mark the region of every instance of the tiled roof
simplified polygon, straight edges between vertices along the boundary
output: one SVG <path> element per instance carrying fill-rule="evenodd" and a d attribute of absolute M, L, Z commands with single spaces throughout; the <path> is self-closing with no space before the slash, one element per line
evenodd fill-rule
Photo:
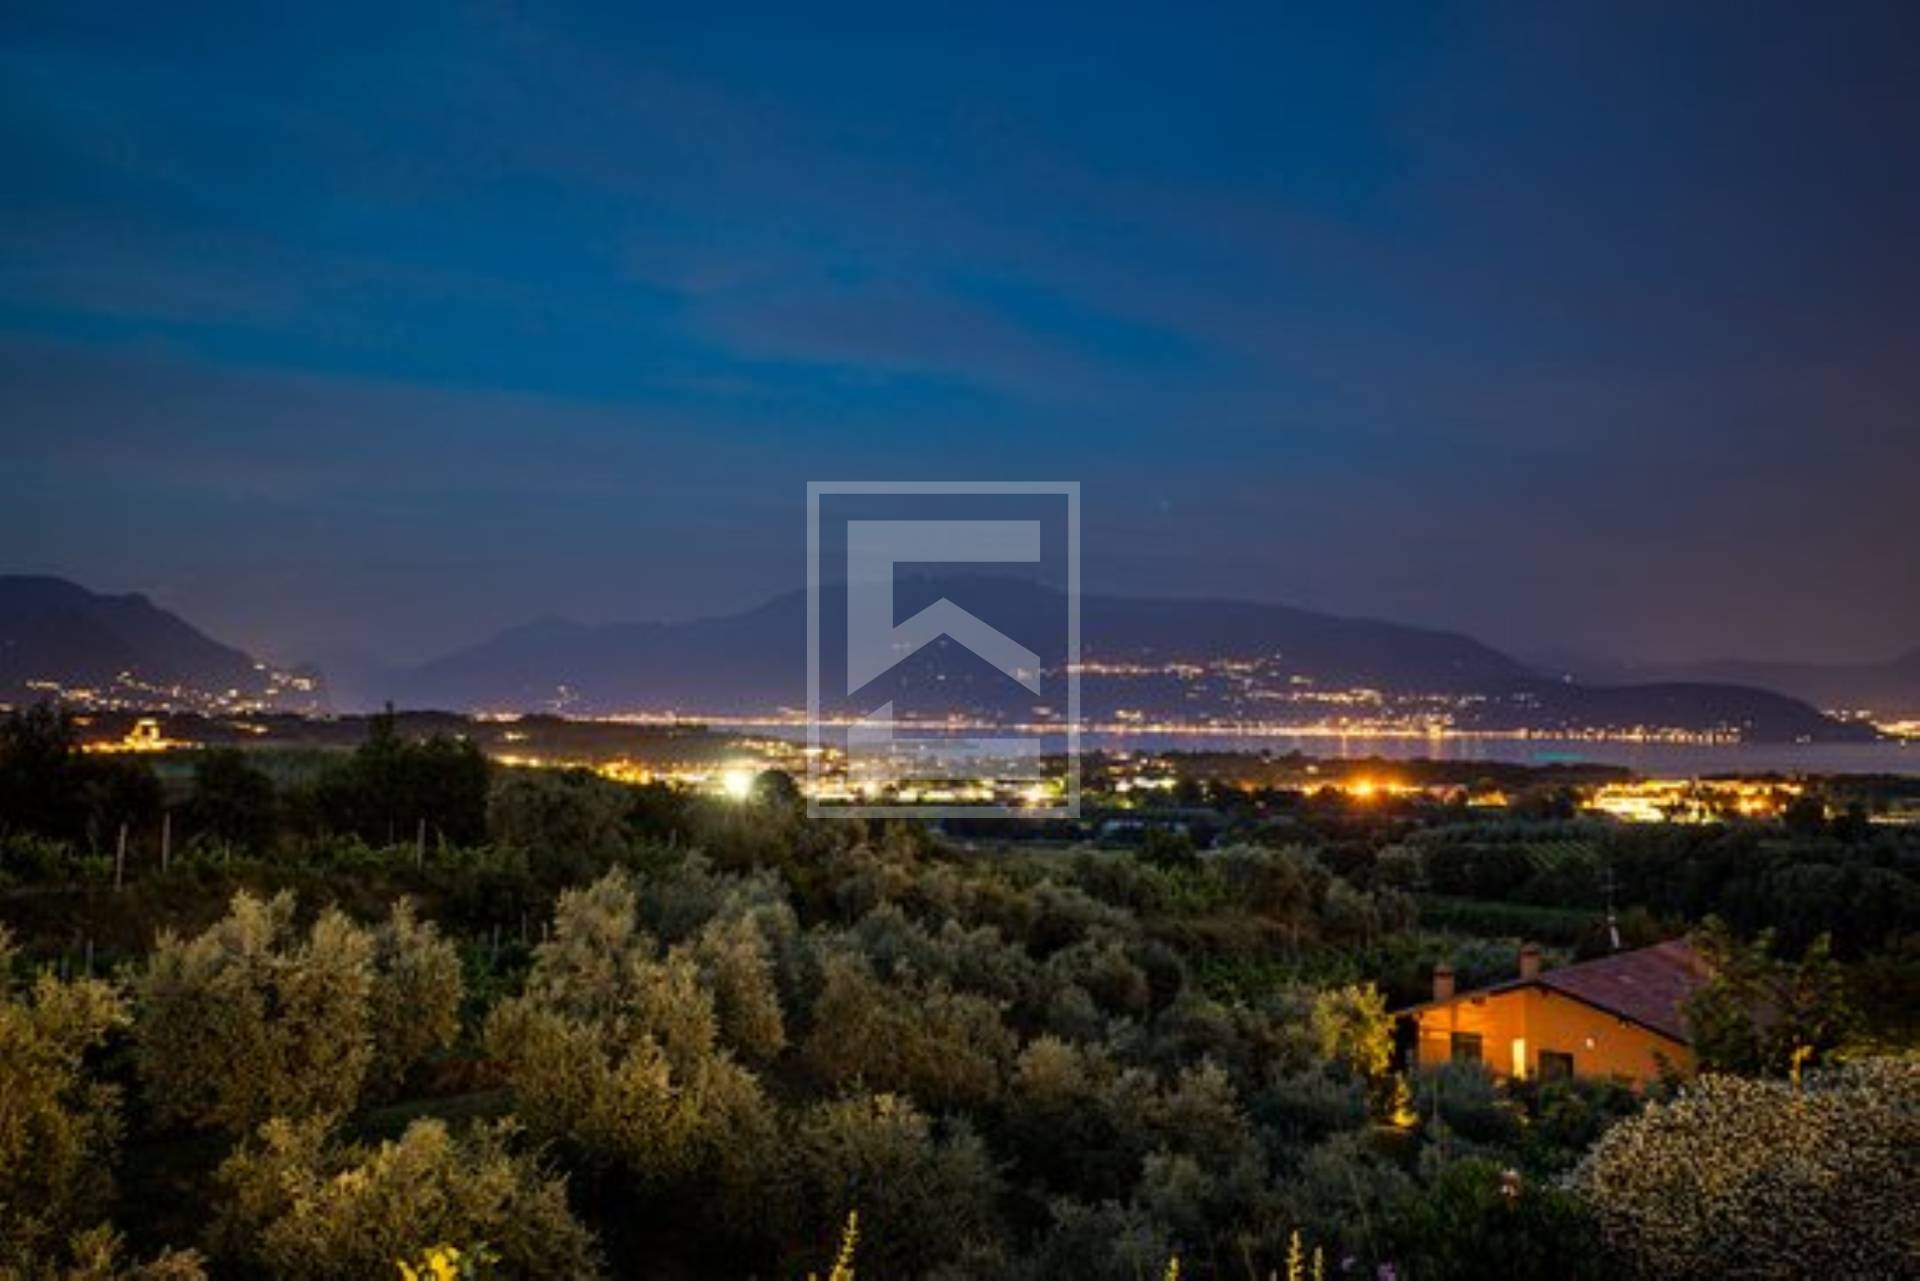
<path fill-rule="evenodd" d="M 1536 979 L 1513 979 L 1483 988 L 1457 993 L 1451 1000 L 1472 999 L 1537 985 L 1630 1021 L 1684 1044 L 1691 1042 L 1682 1013 L 1686 1000 L 1704 984 L 1708 975 L 1704 963 L 1683 938 L 1539 973 Z M 1428 1001 L 1397 1013 L 1410 1013 L 1446 1005 L 1449 1001 Z"/>
<path fill-rule="evenodd" d="M 1685 940 L 1672 941 L 1540 973 L 1539 985 L 1626 1018 L 1683 1043 L 1690 1039 L 1682 1014 L 1685 1001 L 1706 982 L 1705 965 Z"/>

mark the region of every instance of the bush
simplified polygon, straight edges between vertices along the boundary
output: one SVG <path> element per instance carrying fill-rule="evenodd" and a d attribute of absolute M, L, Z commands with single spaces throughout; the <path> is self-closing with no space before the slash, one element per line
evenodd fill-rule
<path fill-rule="evenodd" d="M 371 938 L 336 910 L 323 913 L 303 939 L 293 929 L 294 898 L 287 892 L 265 901 L 243 892 L 234 897 L 227 917 L 190 942 L 163 932 L 136 984 L 138 1060 L 154 1110 L 162 1120 L 245 1131 L 274 1116 L 338 1115 L 353 1108 L 374 1053 L 368 1005 L 374 982 Z"/>
<path fill-rule="evenodd" d="M 516 770 L 499 773 L 486 797 L 486 832 L 493 842 L 529 850 L 538 855 L 544 871 L 581 873 L 592 867 L 604 867 L 628 849 L 628 820 L 635 806 L 632 789 L 582 770 Z"/>
<path fill-rule="evenodd" d="M 1002 1023 L 998 1005 L 982 997 L 953 991 L 941 984 L 921 986 L 902 980 L 888 985 L 877 980 L 858 956 L 832 955 L 823 962 L 823 988 L 813 1010 L 813 1026 L 803 1048 L 809 1067 L 837 1090 L 856 1085 L 905 1092 L 929 1107 L 978 1106 L 996 1097 L 1015 1048 L 1014 1038 Z"/>
<path fill-rule="evenodd" d="M 1084 989 L 1102 1012 L 1110 1016 L 1141 1018 L 1149 1011 L 1152 993 L 1147 974 L 1131 960 L 1118 938 L 1105 937 L 1079 942 L 1048 958 L 1045 969 L 1049 977 L 1058 982 L 1073 983 Z"/>
<path fill-rule="evenodd" d="M 0 883 L 37 884 L 86 878 L 85 862 L 66 842 L 25 832 L 12 832 L 0 836 Z"/>
<path fill-rule="evenodd" d="M 714 995 L 721 1031 L 728 1043 L 750 1061 L 765 1062 L 774 1059 L 786 1045 L 786 1034 L 770 951 L 765 937 L 751 916 L 739 915 L 710 922 L 686 950 Z"/>
<path fill-rule="evenodd" d="M 1774 955 L 1772 931 L 1764 931 L 1750 943 L 1740 940 L 1716 918 L 1709 918 L 1692 938 L 1712 976 L 1688 999 L 1684 1011 L 1701 1069 L 1708 1071 L 1784 1075 L 1810 1055 L 1817 1061 L 1832 1053 L 1852 1032 L 1856 1019 L 1847 1001 L 1844 974 L 1824 935 L 1813 940 L 1797 963 Z"/>
<path fill-rule="evenodd" d="M 183 828 L 190 841 L 235 846 L 252 851 L 264 850 L 272 841 L 277 819 L 277 798 L 272 778 L 252 765 L 244 752 L 231 747 L 202 751 L 194 762 L 193 791 L 183 813 Z"/>
<path fill-rule="evenodd" d="M 43 1256 L 23 1262 L 0 1262 L 0 1281 L 206 1281 L 206 1274 L 198 1252 L 166 1250 L 150 1262 L 127 1261 L 123 1240 L 110 1227 L 103 1225 L 73 1236 L 58 1257 Z"/>
<path fill-rule="evenodd" d="M 1878 1058 L 1808 1075 L 1801 1089 L 1787 1082 L 1704 1075 L 1670 1103 L 1659 1103 L 1608 1131 L 1574 1173 L 1572 1185 L 1593 1209 L 1607 1244 L 1641 1276 L 1683 1278 L 1802 1275 L 1859 1277 L 1908 1275 L 1920 1251 L 1920 1062 Z"/>
<path fill-rule="evenodd" d="M 416 1258 L 430 1247 L 450 1242 L 469 1252 L 482 1245 L 513 1277 L 569 1279 L 598 1276 L 596 1243 L 568 1210 L 564 1180 L 510 1149 L 511 1128 L 483 1127 L 457 1138 L 438 1120 L 415 1121 L 396 1141 L 370 1146 L 330 1144 L 320 1123 L 274 1120 L 222 1165 L 218 1178 L 228 1199 L 213 1235 L 221 1256 L 294 1281 L 394 1276 L 398 1259 Z"/>
<path fill-rule="evenodd" d="M 1055 1281 L 1141 1281 L 1168 1275 L 1167 1263 L 1175 1251 L 1169 1229 L 1139 1207 L 1108 1200 L 1094 1205 L 1063 1199 L 1051 1203 L 1051 1227 L 1041 1243 L 1037 1274 Z"/>
<path fill-rule="evenodd" d="M 373 1050 L 368 1079 L 374 1092 L 385 1098 L 398 1094 L 407 1074 L 429 1055 L 452 1045 L 460 1031 L 460 1010 L 464 994 L 461 961 L 455 945 L 441 937 L 434 924 L 419 922 L 409 901 L 402 899 L 394 904 L 389 919 L 374 932 L 374 979 L 370 994 L 370 1026 Z"/>
<path fill-rule="evenodd" d="M 1470 1142 L 1498 1146 L 1512 1142 L 1519 1136 L 1522 1120 L 1519 1108 L 1502 1088 L 1485 1065 L 1477 1062 L 1449 1062 L 1435 1069 L 1422 1071 L 1415 1081 L 1414 1108 L 1420 1118 Z"/>
<path fill-rule="evenodd" d="M 742 1207 L 773 1145 L 773 1114 L 757 1079 L 720 1048 L 714 1000 L 691 959 L 682 954 L 658 961 L 654 940 L 638 927 L 632 883 L 615 872 L 585 889 L 562 894 L 552 939 L 538 947 L 524 994 L 496 1006 L 485 1027 L 486 1046 L 504 1065 L 514 1087 L 518 1112 L 538 1134 L 568 1140 L 596 1157 L 617 1162 L 651 1186 L 694 1182 L 717 1186 Z"/>
<path fill-rule="evenodd" d="M 1376 1077 L 1387 1071 L 1392 1049 L 1392 1026 L 1382 994 L 1369 983 L 1325 990 L 1316 996 L 1310 1020 L 1321 1058 L 1339 1063 L 1360 1077 Z"/>
<path fill-rule="evenodd" d="M 13 957 L 10 936 L 0 926 L 0 1272 L 65 1243 L 72 1231 L 95 1221 L 111 1194 L 110 1168 L 120 1131 L 117 1090 L 88 1079 L 83 1060 L 128 1019 L 123 1003 L 108 985 L 89 978 L 66 984 L 44 974 L 24 993 L 11 992 L 8 977 Z"/>
<path fill-rule="evenodd" d="M 294 927 L 295 899 L 287 892 L 265 901 L 244 892 L 235 896 L 227 916 L 192 941 L 163 932 L 135 984 L 137 1057 L 151 1103 L 162 1121 L 243 1132 L 272 1117 L 338 1116 L 355 1108 L 370 1077 L 379 1092 L 392 1093 L 410 1067 L 457 1035 L 462 988 L 458 955 L 432 925 L 418 922 L 403 899 L 378 931 L 367 931 L 331 908 L 320 915 L 303 937 Z"/>
<path fill-rule="evenodd" d="M 930 1120 L 907 1099 L 885 1094 L 853 1096 L 808 1107 L 795 1124 L 788 1145 L 786 1200 L 798 1211 L 802 1231 L 830 1232 L 857 1208 L 862 1230 L 861 1269 L 877 1276 L 913 1276 L 961 1255 L 967 1246 L 992 1242 L 1002 1231 L 994 1206 L 1003 1189 L 986 1146 L 962 1123 L 951 1123 L 945 1136 L 937 1136 Z"/>
<path fill-rule="evenodd" d="M 1526 1130 L 1525 1147 L 1530 1165 L 1537 1171 L 1562 1173 L 1578 1162 L 1606 1131 L 1621 1120 L 1639 1113 L 1644 1098 L 1630 1086 L 1619 1082 L 1576 1078 L 1544 1083 L 1511 1083 L 1516 1094 L 1531 1094 L 1529 1109 L 1534 1122 Z"/>
<path fill-rule="evenodd" d="M 370 718 L 368 739 L 348 758 L 333 765 L 315 787 L 315 808 L 333 832 L 356 834 L 369 843 L 390 845 L 414 839 L 422 824 L 429 834 L 458 845 L 477 844 L 486 838 L 490 764 L 473 741 L 437 735 L 419 742 L 402 738 L 392 710 Z"/>
<path fill-rule="evenodd" d="M 1517 1171 L 1485 1159 L 1471 1158 L 1445 1165 L 1418 1194 L 1407 1198 L 1395 1209 L 1391 1231 L 1396 1262 L 1419 1281 L 1521 1281 L 1549 1277 L 1565 1281 L 1608 1276 L 1591 1217 L 1578 1198 L 1554 1186 L 1527 1180 Z"/>
<path fill-rule="evenodd" d="M 1388 1260 L 1390 1216 L 1413 1192 L 1413 1181 L 1399 1166 L 1375 1149 L 1363 1132 L 1338 1133 L 1305 1153 L 1294 1176 L 1279 1187 L 1275 1233 L 1296 1229 L 1313 1241 L 1340 1242 L 1341 1251 L 1367 1264 Z M 1265 1241 L 1265 1254 L 1277 1258 L 1286 1249 L 1287 1241 L 1276 1234 Z"/>
<path fill-rule="evenodd" d="M 1318 1068 L 1278 1078 L 1252 1099 L 1252 1116 L 1273 1147 L 1284 1149 L 1311 1146 L 1339 1132 L 1359 1128 L 1367 1121 L 1368 1098 L 1362 1083 L 1347 1075 L 1334 1076 Z"/>
<path fill-rule="evenodd" d="M 1104 1050 L 1079 1048 L 1052 1037 L 1041 1037 L 1020 1054 L 1008 1095 L 1001 1137 L 1013 1155 L 1016 1175 L 1049 1191 L 1096 1202 L 1124 1197 L 1134 1185 L 1142 1161 L 1155 1142 L 1146 1121 L 1157 1087 L 1147 1072 L 1118 1069 Z"/>

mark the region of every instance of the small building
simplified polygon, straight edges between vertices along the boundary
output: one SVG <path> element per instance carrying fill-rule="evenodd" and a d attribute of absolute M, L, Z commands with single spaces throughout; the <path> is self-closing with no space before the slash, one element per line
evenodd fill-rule
<path fill-rule="evenodd" d="M 1573 1076 L 1616 1079 L 1642 1085 L 1660 1076 L 1663 1064 L 1685 1071 L 1694 1065 L 1690 1037 L 1682 1012 L 1687 999 L 1707 980 L 1704 963 L 1683 939 L 1550 970 L 1542 968 L 1539 947 L 1523 946 L 1516 978 L 1471 992 L 1455 992 L 1453 971 L 1443 963 L 1434 970 L 1432 1000 L 1396 1012 L 1415 1066 L 1434 1066 L 1451 1061 L 1481 1061 L 1498 1077 L 1548 1080 Z"/>

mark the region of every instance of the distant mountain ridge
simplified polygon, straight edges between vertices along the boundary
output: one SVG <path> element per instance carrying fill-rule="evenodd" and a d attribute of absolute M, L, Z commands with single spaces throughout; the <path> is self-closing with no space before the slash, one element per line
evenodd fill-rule
<path fill-rule="evenodd" d="M 1123 718 L 1310 723 L 1348 691 L 1373 691 L 1385 706 L 1436 709 L 1461 728 L 1552 732 L 1665 728 L 1736 733 L 1758 739 L 1856 740 L 1873 737 L 1870 729 L 1829 719 L 1804 703 L 1764 689 L 1698 681 L 1602 687 L 1548 679 L 1511 656 L 1463 634 L 1245 601 L 1141 599 L 1088 595 L 1081 602 L 1083 720 Z M 806 593 L 797 590 L 736 615 L 689 622 L 586 624 L 551 618 L 519 627 L 426 663 L 387 673 L 371 695 L 407 705 L 479 710 L 679 711 L 692 715 L 755 715 L 805 706 Z M 900 713 L 931 715 L 962 712 L 1005 720 L 1060 713 L 1057 692 L 1035 700 L 968 654 L 942 658 L 943 643 L 908 661 L 864 694 L 868 706 L 890 697 Z M 1051 669 L 1064 659 L 1064 594 L 1016 578 L 904 576 L 897 585 L 896 616 L 903 618 L 944 595 L 1030 645 Z M 824 620 L 844 616 L 844 594 L 827 587 L 821 600 Z"/>
<path fill-rule="evenodd" d="M 53 576 L 0 575 L 0 701 L 23 703 L 60 692 L 88 691 L 96 701 L 210 710 L 253 702 L 289 710 L 315 710 L 323 701 L 317 673 L 277 669 L 212 638 L 140 594 L 100 594 Z"/>
<path fill-rule="evenodd" d="M 801 706 L 805 698 L 806 592 L 794 590 L 740 614 L 681 623 L 582 623 L 550 618 L 507 630 L 481 643 L 391 675 L 395 691 L 428 704 L 455 707 L 551 702 L 563 686 L 595 706 L 694 706 L 714 712 Z M 1393 688 L 1469 689 L 1530 678 L 1535 674 L 1515 660 L 1466 636 L 1390 623 L 1341 618 L 1283 606 L 1236 601 L 1160 601 L 1092 595 L 1082 597 L 1082 657 L 1117 661 L 1218 659 L 1270 653 L 1280 647 L 1326 682 L 1377 681 Z M 1050 666 L 1064 659 L 1063 594 L 1013 578 L 906 576 L 897 585 L 896 611 L 904 617 L 945 595 L 1031 645 Z M 823 588 L 822 615 L 830 620 L 844 613 L 844 593 Z"/>
<path fill-rule="evenodd" d="M 1611 683 L 1661 681 L 1682 681 L 1741 684 L 1775 690 L 1830 711 L 1868 711 L 1881 720 L 1920 719 L 1920 648 L 1883 662 L 1827 663 L 1784 662 L 1731 658 L 1689 663 L 1631 663 L 1576 657 L 1558 661 L 1554 667 L 1572 672 L 1581 680 Z"/>
<path fill-rule="evenodd" d="M 1550 679 L 1507 654 L 1463 634 L 1241 600 L 1155 600 L 1089 595 L 1081 603 L 1083 719 L 1089 722 L 1314 724 L 1334 719 L 1434 718 L 1462 729 L 1570 732 L 1656 728 L 1729 733 L 1764 740 L 1856 740 L 1873 736 L 1868 728 L 1826 717 L 1804 702 L 1760 687 L 1689 680 L 1609 685 Z M 769 715 L 805 706 L 807 593 L 796 590 L 734 615 L 680 623 L 581 623 L 546 617 L 416 666 L 362 670 L 337 700 L 343 710 L 393 703 L 454 711 L 679 712 L 690 716 Z M 326 710 L 327 694 L 317 672 L 277 669 L 214 639 L 139 594 L 104 595 L 51 576 L 0 576 L 0 701 L 19 703 L 83 689 L 94 704 L 220 709 Z M 896 583 L 896 615 L 903 618 L 946 596 L 1033 648 L 1052 682 L 1037 699 L 973 656 L 942 641 L 908 659 L 837 710 L 865 711 L 889 698 L 902 714 L 1014 720 L 1061 718 L 1065 594 L 1024 580 L 986 576 L 905 576 Z M 825 588 L 822 619 L 845 618 L 845 595 Z"/>

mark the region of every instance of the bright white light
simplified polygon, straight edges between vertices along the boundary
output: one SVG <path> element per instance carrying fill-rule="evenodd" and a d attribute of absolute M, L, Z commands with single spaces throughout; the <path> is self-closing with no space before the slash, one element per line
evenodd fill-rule
<path fill-rule="evenodd" d="M 729 769 L 723 772 L 721 779 L 723 790 L 730 799 L 743 802 L 752 794 L 755 776 L 752 771 L 745 769 Z"/>

